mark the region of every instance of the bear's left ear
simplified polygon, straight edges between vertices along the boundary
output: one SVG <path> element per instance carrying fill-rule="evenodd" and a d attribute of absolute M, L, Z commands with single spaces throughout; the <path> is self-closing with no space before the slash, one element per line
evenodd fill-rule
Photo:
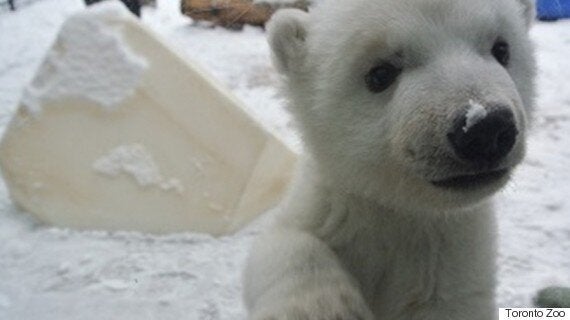
<path fill-rule="evenodd" d="M 288 75 L 297 71 L 302 66 L 307 54 L 307 47 L 306 43 L 307 31 L 307 27 L 309 19 L 309 14 L 298 9 L 283 9 L 277 11 L 271 19 L 268 25 L 269 43 L 272 50 L 274 61 L 278 70 L 283 73 Z"/>
<path fill-rule="evenodd" d="M 521 8 L 521 13 L 524 17 L 526 23 L 527 29 L 528 27 L 529 29 L 536 17 L 536 11 L 535 0 L 516 0 L 520 6 Z"/>

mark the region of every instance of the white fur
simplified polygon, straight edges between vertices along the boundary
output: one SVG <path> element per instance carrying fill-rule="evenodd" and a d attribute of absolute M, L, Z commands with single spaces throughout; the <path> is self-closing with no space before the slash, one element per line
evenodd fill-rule
<path fill-rule="evenodd" d="M 443 189 L 433 186 L 432 181 L 462 174 L 472 174 L 474 169 L 452 157 L 446 134 L 457 115 L 470 107 L 466 101 L 475 100 L 489 109 L 499 105 L 512 110 L 519 134 L 511 153 L 499 164 L 503 168 L 514 168 L 523 158 L 527 124 L 533 102 L 534 59 L 527 33 L 530 14 L 527 0 L 336 0 L 320 6 L 310 14 L 287 9 L 275 16 L 269 27 L 269 38 L 277 67 L 284 75 L 292 112 L 301 130 L 307 152 L 289 196 L 284 202 L 276 225 L 256 242 L 245 272 L 245 300 L 252 320 L 420 319 L 487 320 L 495 317 L 494 286 L 495 227 L 492 209 L 487 198 L 507 183 L 508 176 L 493 183 L 465 190 Z M 397 81 L 384 93 L 371 93 L 363 82 L 366 72 L 383 61 L 397 61 L 404 69 Z M 506 69 L 493 59 L 490 51 L 497 37 L 506 40 L 511 48 L 511 61 Z"/>

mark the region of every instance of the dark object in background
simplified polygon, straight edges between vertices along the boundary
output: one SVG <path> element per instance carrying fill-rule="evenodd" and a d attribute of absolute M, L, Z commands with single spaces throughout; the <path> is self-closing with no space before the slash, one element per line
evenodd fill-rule
<path fill-rule="evenodd" d="M 285 2 L 281 3 L 273 1 L 271 2 L 254 2 L 251 0 L 181 0 L 181 12 L 196 21 L 208 21 L 223 27 L 233 29 L 241 29 L 245 24 L 263 27 L 275 11 L 282 8 L 297 8 L 307 11 L 311 0 L 298 0 L 294 2 Z"/>
<path fill-rule="evenodd" d="M 564 287 L 549 287 L 539 291 L 537 295 L 534 300 L 535 306 L 543 308 L 570 308 L 570 288 Z"/>
<path fill-rule="evenodd" d="M 137 0 L 121 0 L 129 10 L 130 11 L 138 17 L 140 17 L 141 9 L 141 1 Z M 88 5 L 94 4 L 95 3 L 103 1 L 101 0 L 85 0 L 85 4 Z"/>
<path fill-rule="evenodd" d="M 563 18 L 570 18 L 570 0 L 536 0 L 537 12 L 537 19 L 544 21 L 554 21 Z"/>
<path fill-rule="evenodd" d="M 15 5 L 15 1 L 13 0 L 6 0 L 4 1 L 0 1 L 0 6 L 8 5 L 10 11 L 15 11 L 16 9 Z"/>

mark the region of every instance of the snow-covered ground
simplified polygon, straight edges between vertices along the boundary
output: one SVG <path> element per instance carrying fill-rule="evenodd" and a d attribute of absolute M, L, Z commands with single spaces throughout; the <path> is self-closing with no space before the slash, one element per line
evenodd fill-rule
<path fill-rule="evenodd" d="M 249 245 L 270 214 L 235 235 L 217 239 L 205 235 L 183 234 L 160 236 L 123 232 L 84 232 L 52 228 L 19 211 L 10 201 L 5 187 L 0 183 L 0 320 L 73 319 L 138 319 L 245 320 L 241 297 L 240 275 Z M 570 115 L 570 83 L 567 76 L 570 71 L 570 21 L 536 24 L 531 34 L 538 47 L 539 68 L 539 94 L 535 125 L 530 139 L 528 156 L 511 185 L 497 197 L 500 230 L 498 302 L 500 306 L 529 306 L 536 291 L 547 285 L 570 285 Z M 144 9 L 143 22 L 171 41 L 173 46 L 208 69 L 246 103 L 247 111 L 296 148 L 298 141 L 288 115 L 283 109 L 284 102 L 277 89 L 278 79 L 271 65 L 263 30 L 247 27 L 241 32 L 194 26 L 178 13 L 178 0 L 159 0 L 157 9 Z M 65 17 L 83 8 L 83 0 L 43 0 L 29 3 L 14 13 L 0 8 L 0 135 L 16 108 L 22 92 L 49 47 Z"/>

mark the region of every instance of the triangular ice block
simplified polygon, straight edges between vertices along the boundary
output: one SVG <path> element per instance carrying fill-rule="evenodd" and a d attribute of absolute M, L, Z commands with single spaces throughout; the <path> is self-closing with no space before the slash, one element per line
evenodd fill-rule
<path fill-rule="evenodd" d="M 158 233 L 196 231 L 220 235 L 234 231 L 278 202 L 289 181 L 296 157 L 287 147 L 248 116 L 234 97 L 208 75 L 173 51 L 151 32 L 146 29 L 117 2 L 108 2 L 93 7 L 69 19 L 64 25 L 52 49 L 25 93 L 20 107 L 3 138 L 0 148 L 0 162 L 4 177 L 15 202 L 48 223 L 58 226 L 88 229 L 129 230 Z"/>

